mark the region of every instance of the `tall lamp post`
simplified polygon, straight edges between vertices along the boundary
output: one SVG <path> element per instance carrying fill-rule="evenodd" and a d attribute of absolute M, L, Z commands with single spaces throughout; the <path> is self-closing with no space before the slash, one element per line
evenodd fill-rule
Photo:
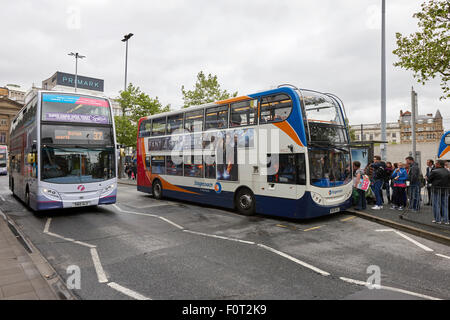
<path fill-rule="evenodd" d="M 80 53 L 74 53 L 72 52 L 67 55 L 72 56 L 74 56 L 76 61 L 75 72 L 75 93 L 77 90 L 77 65 L 78 59 L 82 59 L 87 57 L 79 54 Z"/>
<path fill-rule="evenodd" d="M 125 35 L 123 39 L 121 41 L 126 43 L 126 49 L 125 66 L 125 76 L 124 91 L 128 90 L 127 89 L 127 68 L 128 50 L 128 41 L 133 35 L 133 33 L 128 33 L 130 34 Z"/>
<path fill-rule="evenodd" d="M 380 145 L 381 153 L 382 160 L 387 160 L 387 154 L 386 145 L 384 141 L 386 141 L 386 55 L 385 50 L 386 52 L 385 43 L 385 0 L 382 0 L 382 26 L 381 30 L 382 36 L 381 51 L 381 139 L 383 143 Z"/>

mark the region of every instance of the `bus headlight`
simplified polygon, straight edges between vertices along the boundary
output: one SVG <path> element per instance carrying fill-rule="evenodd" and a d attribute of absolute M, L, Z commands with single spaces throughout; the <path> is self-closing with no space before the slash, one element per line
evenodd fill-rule
<path fill-rule="evenodd" d="M 115 184 L 112 184 L 108 186 L 102 190 L 102 195 L 104 195 L 112 192 L 115 188 Z"/>
<path fill-rule="evenodd" d="M 61 199 L 59 193 L 57 191 L 50 189 L 44 188 L 43 190 L 42 188 L 42 193 L 43 191 L 44 195 L 50 198 L 52 198 Z"/>
<path fill-rule="evenodd" d="M 324 203 L 322 196 L 314 192 L 311 192 L 311 196 L 314 202 L 320 205 L 323 205 Z"/>

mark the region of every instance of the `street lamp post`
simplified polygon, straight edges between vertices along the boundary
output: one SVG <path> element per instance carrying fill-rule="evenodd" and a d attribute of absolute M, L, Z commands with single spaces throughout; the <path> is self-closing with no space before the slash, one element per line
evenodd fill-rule
<path fill-rule="evenodd" d="M 133 35 L 133 33 L 128 33 L 130 34 L 125 35 L 123 39 L 121 41 L 126 43 L 126 49 L 125 66 L 125 74 L 124 91 L 128 90 L 127 89 L 127 69 L 128 51 L 128 41 Z"/>
<path fill-rule="evenodd" d="M 387 155 L 386 144 L 383 142 L 386 141 L 386 64 L 385 31 L 385 0 L 382 0 L 382 26 L 381 30 L 382 36 L 381 51 L 381 136 L 382 144 L 380 145 L 381 153 L 382 160 L 387 160 Z"/>
<path fill-rule="evenodd" d="M 86 57 L 86 56 L 81 55 L 78 53 L 74 53 L 72 52 L 67 55 L 72 56 L 74 56 L 76 61 L 75 72 L 75 93 L 77 90 L 77 63 L 78 59 L 82 59 Z"/>

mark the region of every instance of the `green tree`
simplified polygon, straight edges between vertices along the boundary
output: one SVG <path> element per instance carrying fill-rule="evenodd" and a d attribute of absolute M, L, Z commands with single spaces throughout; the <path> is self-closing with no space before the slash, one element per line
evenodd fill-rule
<path fill-rule="evenodd" d="M 158 97 L 154 98 L 149 97 L 146 93 L 142 92 L 139 87 L 136 87 L 130 83 L 126 91 L 121 91 L 120 95 L 117 99 L 122 109 L 122 116 L 115 116 L 116 131 L 116 135 L 118 143 L 128 147 L 136 147 L 137 133 L 137 124 L 140 118 L 158 113 L 170 111 L 170 105 L 163 106 L 158 99 Z"/>
<path fill-rule="evenodd" d="M 412 70 L 417 81 L 423 84 L 431 78 L 440 77 L 443 94 L 439 99 L 445 99 L 450 97 L 450 91 L 448 83 L 450 76 L 450 3 L 448 0 L 430 0 L 421 5 L 422 11 L 414 14 L 413 17 L 419 19 L 418 23 L 419 31 L 408 36 L 404 36 L 400 33 L 396 33 L 397 43 L 397 48 L 393 52 L 401 59 L 393 65 L 398 66 L 408 70 Z"/>
<path fill-rule="evenodd" d="M 218 80 L 216 75 L 208 74 L 208 77 L 206 77 L 202 70 L 197 75 L 197 82 L 196 82 L 193 90 L 186 91 L 184 85 L 183 85 L 181 89 L 184 102 L 184 108 L 195 105 L 199 105 L 211 102 L 223 100 L 231 98 L 237 96 L 238 92 L 230 93 L 225 90 L 221 90 Z"/>

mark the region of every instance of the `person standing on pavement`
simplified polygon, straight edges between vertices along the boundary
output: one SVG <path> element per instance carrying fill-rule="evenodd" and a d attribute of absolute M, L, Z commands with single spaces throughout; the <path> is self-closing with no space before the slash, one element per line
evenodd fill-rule
<path fill-rule="evenodd" d="M 376 205 L 371 209 L 376 210 L 380 210 L 384 207 L 382 206 L 383 202 L 383 199 L 382 188 L 384 181 L 386 164 L 385 163 L 381 161 L 381 157 L 379 156 L 374 156 L 374 161 L 370 166 L 373 170 L 372 180 L 373 182 L 372 187 L 373 185 L 373 191 L 375 195 L 376 199 Z"/>
<path fill-rule="evenodd" d="M 392 174 L 394 170 L 394 168 L 391 162 L 386 162 L 385 175 L 384 183 L 383 188 L 384 189 L 386 190 L 386 195 L 388 200 L 388 204 L 392 202 L 391 196 L 390 183 Z"/>
<path fill-rule="evenodd" d="M 445 161 L 441 160 L 436 161 L 436 166 L 434 170 L 432 170 L 428 179 L 432 186 L 433 202 L 432 200 L 434 218 L 433 223 L 441 224 L 441 216 L 443 221 L 447 225 L 449 225 L 448 202 L 449 193 L 450 185 L 450 172 L 445 169 Z"/>
<path fill-rule="evenodd" d="M 428 161 L 427 159 L 426 177 L 425 175 L 427 193 L 428 197 L 428 201 L 426 204 L 426 205 L 430 206 L 432 202 L 431 195 L 431 185 L 429 181 L 429 176 L 431 172 L 435 167 L 434 165 L 434 161 L 431 159 L 429 159 Z"/>
<path fill-rule="evenodd" d="M 357 190 L 358 194 L 358 203 L 356 208 L 354 209 L 359 210 L 365 210 L 367 205 L 366 202 L 366 198 L 365 191 L 357 188 L 361 180 L 364 176 L 364 171 L 361 167 L 361 163 L 358 161 L 354 161 L 353 163 L 354 179 L 354 188 Z"/>
<path fill-rule="evenodd" d="M 410 156 L 405 159 L 407 163 L 409 168 L 408 175 L 408 180 L 410 183 L 409 187 L 410 189 L 410 206 L 412 211 L 418 211 L 420 204 L 420 194 L 421 184 L 420 180 L 421 172 L 419 167 L 417 163 L 415 162 L 413 157 Z"/>
<path fill-rule="evenodd" d="M 393 184 L 393 194 L 392 201 L 393 205 L 390 209 L 398 210 L 402 211 L 406 205 L 406 183 L 408 176 L 407 172 L 403 163 L 398 163 L 397 167 L 392 174 Z"/>

